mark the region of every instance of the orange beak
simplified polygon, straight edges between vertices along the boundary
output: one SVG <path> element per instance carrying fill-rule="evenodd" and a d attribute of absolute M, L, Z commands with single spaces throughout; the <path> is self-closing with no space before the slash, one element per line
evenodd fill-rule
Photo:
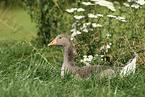
<path fill-rule="evenodd" d="M 53 45 L 57 45 L 57 42 L 55 38 L 51 43 L 48 44 L 48 46 Z"/>

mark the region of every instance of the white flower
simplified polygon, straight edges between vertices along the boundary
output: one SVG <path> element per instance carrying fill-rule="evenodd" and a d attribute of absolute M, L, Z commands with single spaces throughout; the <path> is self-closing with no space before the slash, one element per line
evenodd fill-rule
<path fill-rule="evenodd" d="M 104 49 L 104 46 L 103 46 L 99 48 L 101 49 L 100 50 Z"/>
<path fill-rule="evenodd" d="M 87 62 L 88 61 L 91 61 L 92 59 L 93 58 L 88 58 Z"/>
<path fill-rule="evenodd" d="M 86 25 L 90 25 L 91 23 L 92 22 L 88 22 L 87 24 L 86 22 Z"/>
<path fill-rule="evenodd" d="M 86 28 L 87 27 L 86 23 L 83 23 L 83 28 Z"/>
<path fill-rule="evenodd" d="M 97 15 L 95 15 L 91 13 L 87 15 L 89 16 L 87 17 L 93 18 L 97 18 Z"/>
<path fill-rule="evenodd" d="M 118 19 L 118 17 L 115 18 Z"/>
<path fill-rule="evenodd" d="M 81 32 L 79 31 L 75 31 L 77 30 L 73 29 L 70 31 L 74 33 L 71 34 L 71 37 L 73 37 L 77 35 L 77 34 L 81 34 Z"/>
<path fill-rule="evenodd" d="M 99 14 L 96 15 L 102 17 L 104 16 L 100 14 Z"/>
<path fill-rule="evenodd" d="M 110 45 L 107 44 L 106 47 L 106 49 L 111 48 Z"/>
<path fill-rule="evenodd" d="M 125 20 L 120 20 L 123 22 L 128 22 Z"/>
<path fill-rule="evenodd" d="M 131 7 L 135 7 L 136 9 L 140 7 L 138 4 L 134 4 L 132 5 L 131 6 Z"/>
<path fill-rule="evenodd" d="M 136 0 L 127 0 L 128 2 L 132 2 Z"/>
<path fill-rule="evenodd" d="M 73 37 L 77 35 L 76 31 L 74 31 L 71 35 L 71 37 Z"/>
<path fill-rule="evenodd" d="M 109 43 L 109 45 L 112 45 L 112 43 Z"/>
<path fill-rule="evenodd" d="M 95 56 L 99 56 L 97 53 Z"/>
<path fill-rule="evenodd" d="M 114 3 L 119 4 L 119 2 L 115 1 L 114 2 Z"/>
<path fill-rule="evenodd" d="M 66 11 L 72 13 L 70 12 L 74 12 L 74 10 L 68 9 L 66 9 Z"/>
<path fill-rule="evenodd" d="M 79 19 L 83 18 L 85 16 L 79 16 L 75 15 L 74 18 Z"/>
<path fill-rule="evenodd" d="M 80 30 L 84 29 L 82 28 L 84 27 L 80 27 Z"/>
<path fill-rule="evenodd" d="M 107 44 L 105 47 L 106 48 L 106 52 L 108 52 L 108 49 L 111 48 L 110 45 Z"/>
<path fill-rule="evenodd" d="M 85 55 L 82 57 L 87 58 L 87 56 Z"/>
<path fill-rule="evenodd" d="M 75 32 L 78 34 L 81 34 L 81 32 L 79 31 Z"/>
<path fill-rule="evenodd" d="M 118 18 L 119 20 L 124 19 L 126 18 L 118 16 Z"/>
<path fill-rule="evenodd" d="M 97 0 L 99 1 L 95 2 L 95 4 L 99 4 L 101 6 L 105 6 L 109 8 L 107 9 L 112 9 L 110 10 L 115 11 L 117 10 L 115 9 L 113 3 L 108 1 L 102 0 Z"/>
<path fill-rule="evenodd" d="M 95 30 L 90 28 L 89 30 L 94 31 L 92 30 Z"/>
<path fill-rule="evenodd" d="M 92 26 L 95 27 L 101 27 L 103 26 L 95 23 L 92 23 Z"/>
<path fill-rule="evenodd" d="M 93 56 L 91 55 L 88 56 L 88 61 L 91 61 L 93 58 Z"/>
<path fill-rule="evenodd" d="M 71 10 L 77 10 L 77 8 L 71 8 Z"/>
<path fill-rule="evenodd" d="M 86 32 L 90 31 L 89 30 L 85 28 L 83 31 Z"/>
<path fill-rule="evenodd" d="M 102 25 L 98 24 L 97 23 L 97 27 L 102 27 Z"/>
<path fill-rule="evenodd" d="M 78 9 L 76 8 L 72 8 L 70 9 L 66 9 L 67 12 L 71 12 L 70 13 L 75 11 L 76 10 Z"/>
<path fill-rule="evenodd" d="M 129 4 L 127 3 L 123 3 L 123 5 L 126 5 L 124 6 L 129 7 Z"/>
<path fill-rule="evenodd" d="M 111 34 L 107 34 L 107 37 L 111 36 Z"/>
<path fill-rule="evenodd" d="M 96 23 L 92 23 L 92 24 L 93 27 L 97 27 L 97 24 Z"/>
<path fill-rule="evenodd" d="M 69 30 L 72 32 L 76 31 L 76 29 L 71 29 L 73 30 Z"/>
<path fill-rule="evenodd" d="M 90 64 L 86 62 L 86 66 L 90 66 Z"/>
<path fill-rule="evenodd" d="M 139 1 L 134 1 L 137 3 L 141 5 L 144 5 L 145 3 L 145 1 L 143 0 L 137 0 Z"/>
<path fill-rule="evenodd" d="M 116 16 L 110 15 L 106 15 L 109 17 L 115 17 L 116 19 Z"/>
<path fill-rule="evenodd" d="M 90 58 L 93 58 L 93 56 L 91 55 L 87 56 Z"/>
<path fill-rule="evenodd" d="M 84 60 L 84 62 L 88 61 L 88 58 L 84 58 L 83 62 Z"/>
<path fill-rule="evenodd" d="M 88 64 L 92 61 L 93 57 L 92 55 L 86 56 L 86 55 L 83 56 L 83 60 L 79 61 L 84 63 L 88 66 L 91 64 Z"/>
<path fill-rule="evenodd" d="M 100 49 L 100 50 L 105 49 L 106 52 L 108 52 L 108 49 L 111 48 L 110 45 L 107 44 L 106 46 L 102 46 Z M 102 54 L 101 57 L 103 57 Z"/>
<path fill-rule="evenodd" d="M 87 5 L 94 5 L 90 2 L 82 2 L 82 4 Z"/>
<path fill-rule="evenodd" d="M 73 29 L 70 31 L 74 33 L 71 34 L 71 40 L 73 40 L 73 37 L 77 35 L 77 34 L 81 34 L 81 32 L 74 29 Z"/>
<path fill-rule="evenodd" d="M 99 55 L 102 57 L 104 57 L 104 55 Z"/>
<path fill-rule="evenodd" d="M 86 10 L 82 8 L 80 8 L 76 10 L 79 11 L 77 12 L 84 11 Z"/>
<path fill-rule="evenodd" d="M 100 1 L 98 0 L 90 0 L 93 1 Z"/>
<path fill-rule="evenodd" d="M 74 27 L 75 29 L 78 22 L 78 20 L 76 20 L 72 25 L 73 29 Z"/>
<path fill-rule="evenodd" d="M 114 7 L 115 6 L 109 6 L 107 7 L 113 11 L 117 11 L 116 10 Z"/>
<path fill-rule="evenodd" d="M 118 19 L 123 22 L 127 22 L 124 17 L 122 17 L 119 16 L 115 18 Z"/>
<path fill-rule="evenodd" d="M 79 61 L 82 62 L 83 62 L 83 60 Z"/>

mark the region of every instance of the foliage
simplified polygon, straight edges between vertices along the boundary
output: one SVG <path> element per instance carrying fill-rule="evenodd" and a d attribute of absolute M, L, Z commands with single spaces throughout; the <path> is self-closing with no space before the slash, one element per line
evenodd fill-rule
<path fill-rule="evenodd" d="M 50 42 L 50 38 L 51 36 L 53 37 L 57 35 L 58 33 L 67 32 L 68 32 L 68 30 L 71 26 L 71 21 L 72 23 L 71 16 L 72 15 L 67 15 L 64 13 L 64 9 L 65 10 L 67 6 L 64 6 L 65 3 L 66 5 L 66 1 L 64 0 L 59 1 L 59 2 L 56 0 L 21 0 L 23 6 L 28 10 L 31 17 L 33 21 L 35 21 L 37 24 L 38 31 L 37 36 L 38 36 L 37 40 L 39 41 L 39 44 L 45 44 L 49 42 Z"/>
<path fill-rule="evenodd" d="M 74 41 L 75 45 L 76 54 L 77 58 L 75 59 L 79 59 L 78 64 L 81 59 L 79 58 L 87 57 L 83 55 L 85 55 L 93 57 L 92 62 L 94 62 L 100 64 L 110 64 L 110 65 L 114 64 L 121 65 L 120 61 L 121 62 L 126 63 L 132 55 L 135 52 L 139 53 L 139 57 L 140 55 L 142 60 L 143 59 L 144 51 L 144 43 L 145 41 L 143 37 L 144 37 L 144 27 L 145 23 L 143 22 L 145 14 L 144 13 L 145 6 L 143 5 L 135 5 L 133 2 L 120 4 L 119 2 L 112 3 L 104 0 L 105 1 L 100 1 L 94 2 L 95 0 L 90 1 L 92 2 L 78 2 L 78 7 L 76 8 L 72 7 L 71 9 L 67 9 L 67 12 L 73 14 L 76 21 L 73 25 L 72 33 L 71 38 Z M 140 60 L 142 65 L 145 63 L 141 60 Z"/>

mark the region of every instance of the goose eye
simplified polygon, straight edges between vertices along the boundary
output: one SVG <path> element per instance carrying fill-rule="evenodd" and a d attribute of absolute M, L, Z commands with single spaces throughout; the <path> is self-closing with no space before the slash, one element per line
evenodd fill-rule
<path fill-rule="evenodd" d="M 61 39 L 61 37 L 58 38 Z"/>

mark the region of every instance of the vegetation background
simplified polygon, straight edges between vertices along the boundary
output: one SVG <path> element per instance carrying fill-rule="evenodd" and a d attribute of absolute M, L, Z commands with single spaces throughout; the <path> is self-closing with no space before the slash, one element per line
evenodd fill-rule
<path fill-rule="evenodd" d="M 0 97 L 11 96 L 54 96 L 115 96 L 136 96 L 141 97 L 145 95 L 145 76 L 144 72 L 145 48 L 145 10 L 145 5 L 134 1 L 126 0 L 119 1 L 107 0 L 110 1 L 106 3 L 102 2 L 100 5 L 95 3 L 95 1 L 91 0 L 20 0 L 1 0 L 0 3 L 0 86 L 1 84 L 0 93 Z M 75 61 L 76 65 L 80 66 L 101 64 L 102 65 L 119 66 L 128 62 L 134 52 L 138 53 L 136 73 L 122 78 L 119 76 L 109 79 L 105 78 L 101 79 L 94 76 L 89 77 L 85 79 L 78 80 L 70 76 L 66 76 L 63 78 L 60 77 L 60 70 L 63 59 L 63 51 L 59 46 L 49 47 L 49 48 L 45 46 L 59 34 L 64 33 L 71 35 L 70 36 L 73 40 L 74 45 Z M 90 61 L 84 60 L 85 56 L 92 59 Z M 83 11 L 78 11 L 79 7 L 85 10 Z M 106 7 L 109 3 L 111 7 Z M 68 12 L 73 9 L 73 12 Z M 143 2 L 145 0 L 138 0 Z M 79 17 L 81 19 L 76 19 Z M 88 3 L 89 5 L 85 5 Z"/>

